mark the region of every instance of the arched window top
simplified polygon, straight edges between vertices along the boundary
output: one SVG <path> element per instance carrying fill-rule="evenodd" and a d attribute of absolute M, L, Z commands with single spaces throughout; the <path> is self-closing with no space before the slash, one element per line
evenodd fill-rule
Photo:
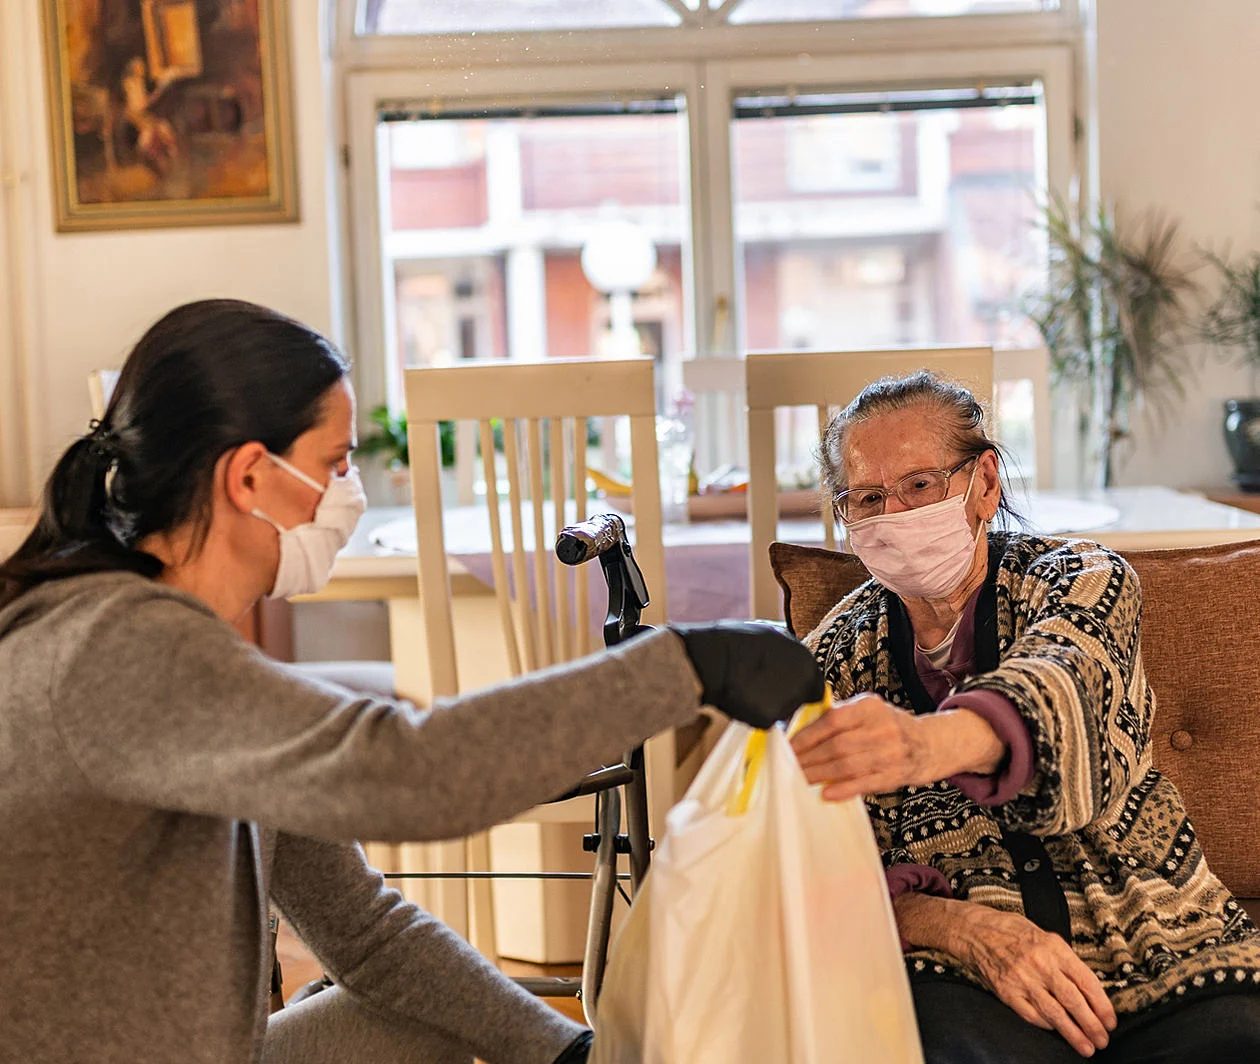
<path fill-rule="evenodd" d="M 819 22 L 853 19 L 892 19 L 1042 12 L 1059 9 L 1060 0 L 600 0 L 596 3 L 574 3 L 570 0 L 498 0 L 493 4 L 471 4 L 464 0 L 361 0 L 357 23 L 359 35 L 415 35 L 514 32 L 548 32 L 589 29 L 660 28 L 723 24 Z"/>

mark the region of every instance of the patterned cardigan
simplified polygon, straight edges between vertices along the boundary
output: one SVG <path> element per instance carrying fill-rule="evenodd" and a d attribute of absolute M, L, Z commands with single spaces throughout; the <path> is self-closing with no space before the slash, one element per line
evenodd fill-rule
<path fill-rule="evenodd" d="M 955 897 L 1011 912 L 1025 912 L 1020 873 L 1003 837 L 1011 831 L 1039 838 L 1066 902 L 1071 945 L 1102 981 L 1118 1013 L 1133 1013 L 1173 1001 L 1228 991 L 1260 989 L 1260 933 L 1239 904 L 1209 870 L 1180 797 L 1171 783 L 1151 766 L 1150 731 L 1156 701 L 1145 680 L 1139 641 L 1141 601 L 1137 577 L 1122 557 L 1090 542 L 997 533 L 990 534 L 989 586 L 996 665 L 973 675 L 956 689 L 996 691 L 1011 701 L 1028 729 L 1034 752 L 1034 776 L 1017 796 L 1000 806 L 982 807 L 945 782 L 869 797 L 866 805 L 887 867 L 905 863 L 929 865 L 943 873 Z M 905 709 L 916 708 L 896 666 L 909 660 L 902 645 L 912 639 L 900 600 L 872 579 L 841 601 L 807 638 L 839 698 L 870 691 Z M 976 983 L 979 977 L 947 953 L 913 949 L 906 958 L 913 979 L 945 978 Z M 980 624 L 977 616 L 977 669 L 982 669 Z"/>

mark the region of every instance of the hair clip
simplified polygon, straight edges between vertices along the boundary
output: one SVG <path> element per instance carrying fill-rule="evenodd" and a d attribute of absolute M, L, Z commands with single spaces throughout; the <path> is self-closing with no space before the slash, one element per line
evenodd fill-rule
<path fill-rule="evenodd" d="M 115 432 L 105 427 L 100 419 L 92 419 L 89 424 L 89 432 L 86 438 L 89 440 L 92 453 L 100 457 L 116 460 L 119 454 L 120 446 L 120 439 Z"/>

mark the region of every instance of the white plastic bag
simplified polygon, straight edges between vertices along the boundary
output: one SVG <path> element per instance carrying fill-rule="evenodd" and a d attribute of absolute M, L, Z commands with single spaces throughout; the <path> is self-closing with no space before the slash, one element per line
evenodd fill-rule
<path fill-rule="evenodd" d="M 732 723 L 683 800 L 667 816 L 667 831 L 616 945 L 599 1001 L 592 1064 L 868 1064 L 923 1064 L 913 1007 L 880 858 L 861 799 L 829 804 L 804 780 L 785 734 L 777 730 L 762 734 Z"/>

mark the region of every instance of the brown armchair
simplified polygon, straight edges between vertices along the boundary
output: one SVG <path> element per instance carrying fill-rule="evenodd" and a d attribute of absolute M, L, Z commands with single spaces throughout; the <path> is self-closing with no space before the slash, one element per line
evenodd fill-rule
<path fill-rule="evenodd" d="M 1146 673 L 1158 701 L 1152 731 L 1154 765 L 1173 781 L 1182 795 L 1211 868 L 1255 918 L 1260 916 L 1260 622 L 1255 599 L 1260 586 L 1260 541 L 1203 548 L 1122 552 L 1138 575 L 1143 595 L 1142 650 Z M 856 556 L 777 542 L 770 547 L 772 565 L 784 597 L 784 615 L 791 631 L 803 635 L 811 631 L 837 601 L 869 577 Z"/>

